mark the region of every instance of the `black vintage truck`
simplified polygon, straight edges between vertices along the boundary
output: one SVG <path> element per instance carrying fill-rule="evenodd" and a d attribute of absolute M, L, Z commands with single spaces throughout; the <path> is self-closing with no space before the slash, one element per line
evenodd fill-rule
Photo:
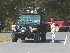
<path fill-rule="evenodd" d="M 5 26 L 5 21 L 1 16 L 0 19 L 0 33 L 2 29 L 3 30 Z"/>
<path fill-rule="evenodd" d="M 12 25 L 12 42 L 17 42 L 18 38 L 21 38 L 21 40 L 25 40 L 26 36 L 28 39 L 32 38 L 30 39 L 34 39 L 35 42 L 39 42 L 40 40 L 45 41 L 46 39 L 47 27 L 48 26 L 44 24 L 45 20 L 45 12 L 44 14 L 45 10 L 44 9 L 37 7 L 26 7 L 21 10 L 21 15 L 19 17 L 19 19 L 18 19 L 16 24 L 14 25 Z"/>

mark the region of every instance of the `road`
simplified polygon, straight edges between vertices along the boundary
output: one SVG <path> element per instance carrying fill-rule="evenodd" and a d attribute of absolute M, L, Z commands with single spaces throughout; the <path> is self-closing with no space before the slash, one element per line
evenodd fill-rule
<path fill-rule="evenodd" d="M 55 43 L 50 43 L 51 41 L 51 35 L 49 31 L 46 35 L 47 40 L 43 42 L 38 43 L 34 43 L 33 40 L 30 40 L 26 39 L 26 41 L 22 42 L 21 41 L 19 38 L 18 42 L 10 42 L 12 41 L 6 42 L 0 42 L 0 53 L 70 53 L 70 32 L 56 32 L 56 39 Z M 11 33 L 2 33 L 4 34 L 0 33 L 0 35 L 2 35 L 6 34 L 11 35 Z M 65 46 L 64 44 L 66 36 L 67 36 L 66 42 Z"/>

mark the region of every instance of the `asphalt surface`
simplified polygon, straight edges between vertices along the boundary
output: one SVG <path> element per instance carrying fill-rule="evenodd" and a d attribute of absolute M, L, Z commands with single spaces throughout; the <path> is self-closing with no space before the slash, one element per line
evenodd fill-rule
<path fill-rule="evenodd" d="M 28 40 L 27 38 L 26 41 L 21 41 L 20 39 L 16 42 L 10 42 L 12 41 L 6 42 L 0 42 L 0 53 L 70 53 L 70 32 L 56 32 L 56 38 L 55 43 L 51 43 L 51 34 L 49 31 L 46 35 L 46 41 L 38 43 L 34 43 L 34 41 L 30 39 Z M 11 35 L 11 33 L 0 33 L 0 35 L 7 35 L 5 34 L 10 35 Z M 65 38 L 67 37 L 66 42 L 65 42 Z M 65 43 L 65 44 L 64 46 L 64 41 Z"/>

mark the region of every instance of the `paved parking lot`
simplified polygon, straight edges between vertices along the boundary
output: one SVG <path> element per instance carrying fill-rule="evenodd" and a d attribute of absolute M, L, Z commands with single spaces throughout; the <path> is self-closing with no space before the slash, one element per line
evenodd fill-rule
<path fill-rule="evenodd" d="M 8 42 L 0 42 L 0 53 L 70 53 L 70 32 L 56 32 L 56 39 L 55 43 L 50 43 L 51 41 L 51 35 L 49 31 L 46 35 L 47 40 L 43 42 L 38 43 L 34 43 L 34 42 L 35 41 L 26 39 L 26 41 L 22 42 L 21 41 L 19 38 L 18 42 L 10 42 L 12 41 Z M 66 42 L 65 46 L 64 44 L 66 36 L 67 36 Z M 0 34 L 1 36 L 1 32 Z M 4 32 L 4 34 L 5 34 L 5 33 Z M 6 34 L 7 34 L 7 33 L 6 32 Z M 9 34 L 10 36 L 10 33 Z M 3 34 L 2 33 L 2 35 L 3 35 Z"/>

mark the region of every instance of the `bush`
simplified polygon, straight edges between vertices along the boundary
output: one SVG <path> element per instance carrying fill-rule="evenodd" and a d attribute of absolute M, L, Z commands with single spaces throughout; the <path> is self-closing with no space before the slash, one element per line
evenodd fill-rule
<path fill-rule="evenodd" d="M 5 18 L 5 26 L 4 31 L 10 31 L 11 29 L 11 25 L 13 25 L 14 21 L 10 18 Z"/>
<path fill-rule="evenodd" d="M 0 34 L 0 42 L 9 41 L 11 41 L 12 37 L 8 35 L 3 35 L 1 36 Z"/>

